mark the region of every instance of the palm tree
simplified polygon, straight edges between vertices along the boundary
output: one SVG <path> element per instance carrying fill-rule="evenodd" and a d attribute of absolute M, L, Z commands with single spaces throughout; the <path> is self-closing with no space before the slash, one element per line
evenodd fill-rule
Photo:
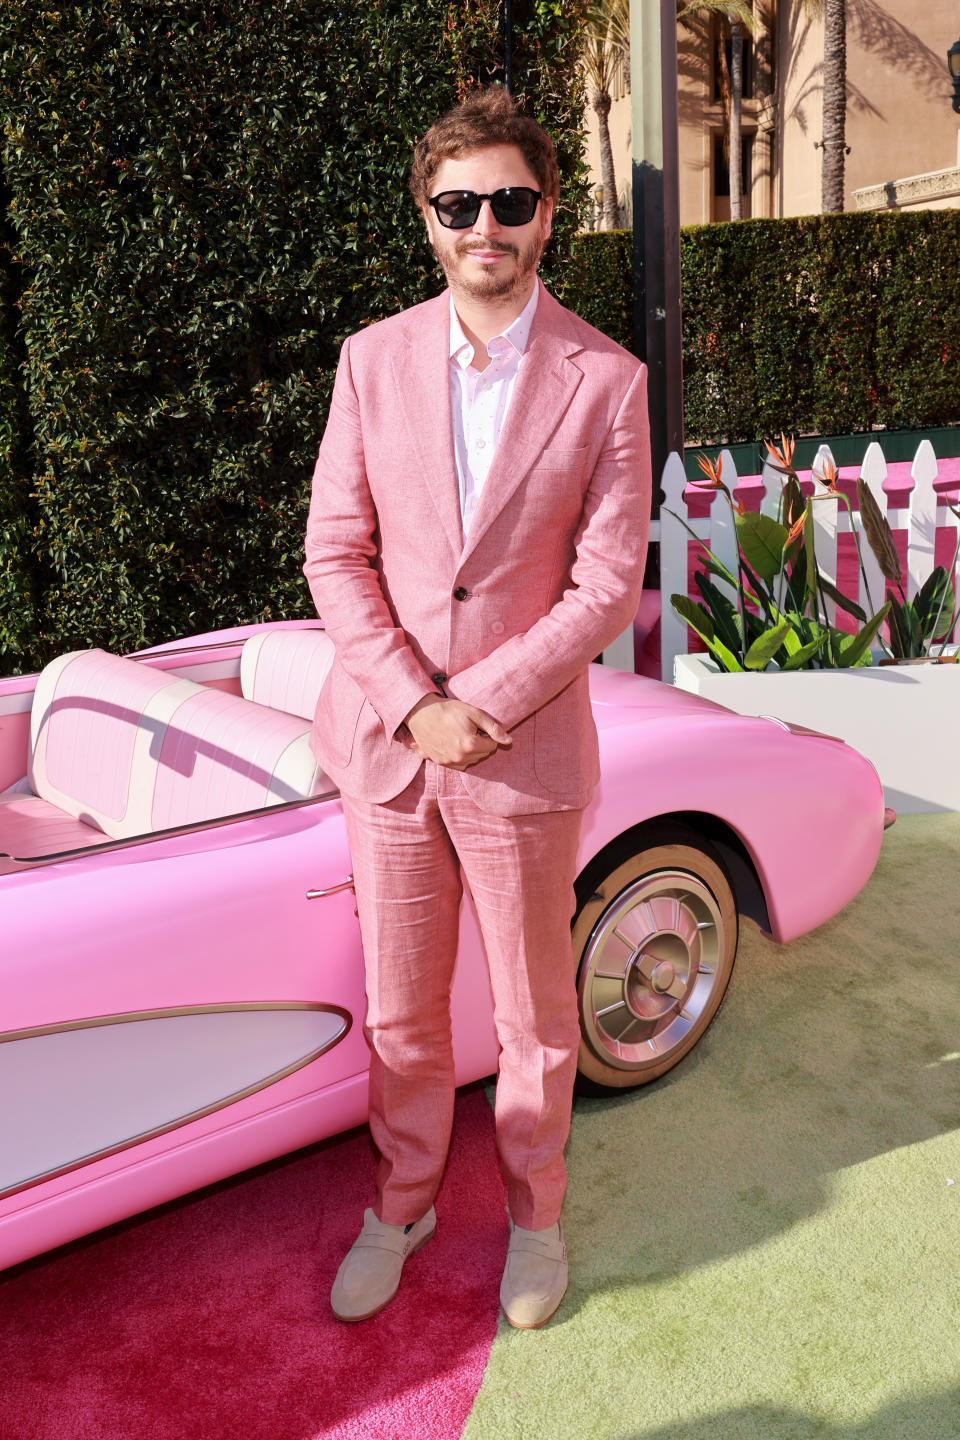
<path fill-rule="evenodd" d="M 726 143 L 730 180 L 730 220 L 740 220 L 742 216 L 743 173 L 742 164 L 741 123 L 743 91 L 743 33 L 745 28 L 752 36 L 758 32 L 760 23 L 749 0 L 691 0 L 678 9 L 678 20 L 681 24 L 697 12 L 707 11 L 720 15 L 723 31 L 720 47 L 720 88 L 726 116 Z M 731 44 L 731 59 L 728 67 L 726 52 L 726 40 L 729 36 Z"/>
<path fill-rule="evenodd" d="M 821 208 L 824 213 L 841 212 L 844 208 L 846 89 L 846 0 L 823 0 L 824 33 L 823 105 Z"/>
<path fill-rule="evenodd" d="M 603 222 L 606 229 L 616 228 L 620 222 L 615 171 L 608 120 L 612 102 L 611 90 L 619 66 L 625 65 L 629 74 L 630 17 L 628 0 L 600 0 L 588 14 L 584 38 L 583 58 L 587 77 L 593 91 L 592 105 L 598 117 L 598 123 L 603 199 Z"/>

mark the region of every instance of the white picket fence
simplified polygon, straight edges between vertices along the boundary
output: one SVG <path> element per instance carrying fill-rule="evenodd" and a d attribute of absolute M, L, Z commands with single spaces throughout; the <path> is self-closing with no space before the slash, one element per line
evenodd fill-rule
<path fill-rule="evenodd" d="M 696 488 L 713 498 L 707 518 L 690 518 L 683 492 L 689 487 L 681 457 L 674 451 L 668 458 L 661 481 L 664 494 L 659 521 L 652 522 L 650 539 L 660 541 L 661 607 L 661 676 L 672 683 L 674 657 L 689 650 L 687 625 L 670 605 L 670 594 L 688 592 L 688 532 L 668 511 L 681 517 L 727 568 L 735 568 L 736 540 L 730 509 L 722 493 Z M 935 540 L 938 528 L 951 531 L 951 555 L 960 521 L 947 508 L 938 509 L 938 461 L 929 439 L 918 446 L 910 471 L 912 485 L 907 506 L 890 507 L 884 486 L 889 470 L 879 442 L 868 444 L 859 472 L 894 531 L 905 530 L 907 535 L 907 599 L 913 598 L 933 569 Z M 819 499 L 814 508 L 816 558 L 822 572 L 836 584 L 838 536 L 857 529 L 869 593 L 875 607 L 882 603 L 886 586 L 875 558 L 863 535 L 855 499 L 852 516 L 841 500 L 831 497 Z M 768 461 L 761 475 L 764 492 L 760 509 L 776 518 L 784 478 Z M 815 492 L 823 493 L 824 462 L 834 458 L 826 445 L 819 448 L 811 469 Z M 734 491 L 738 477 L 730 452 L 722 451 L 722 480 Z M 843 592 L 867 609 L 858 568 L 855 594 L 847 583 Z M 835 603 L 829 602 L 831 622 L 835 617 Z M 960 587 L 960 563 L 953 584 Z"/>

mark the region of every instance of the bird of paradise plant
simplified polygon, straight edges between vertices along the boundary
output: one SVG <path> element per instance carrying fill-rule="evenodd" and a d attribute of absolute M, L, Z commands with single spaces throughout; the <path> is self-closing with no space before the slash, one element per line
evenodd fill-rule
<path fill-rule="evenodd" d="M 949 572 L 942 566 L 935 566 L 913 601 L 907 599 L 902 587 L 900 561 L 890 526 L 867 486 L 858 480 L 858 498 L 864 531 L 887 585 L 896 587 L 900 598 L 890 594 L 889 643 L 893 659 L 916 659 L 929 655 L 932 645 L 951 639 L 959 617 L 951 576 L 955 574 L 960 547 L 960 531 Z M 948 507 L 954 515 L 960 517 L 960 508 L 947 500 Z"/>
<path fill-rule="evenodd" d="M 875 610 L 869 593 L 859 540 L 854 532 L 865 595 L 871 614 L 842 594 L 817 565 L 814 545 L 813 504 L 829 495 L 849 506 L 849 501 L 837 488 L 835 467 L 826 465 L 823 490 L 805 499 L 793 463 L 794 441 L 781 434 L 781 448 L 766 440 L 772 465 L 784 476 L 777 517 L 746 511 L 722 479 L 722 459 L 698 458 L 704 479 L 691 482 L 721 492 L 731 511 L 737 541 L 736 574 L 732 573 L 673 511 L 668 511 L 697 541 L 703 551 L 704 571 L 694 575 L 703 603 L 675 593 L 670 603 L 701 638 L 717 662 L 727 671 L 813 668 L 848 668 L 871 663 L 870 645 L 876 640 L 885 645 L 880 630 L 894 603 L 888 599 Z M 854 617 L 861 627 L 852 635 L 828 622 L 828 599 Z M 889 528 L 874 502 L 867 538 L 889 534 L 888 568 L 897 552 Z"/>

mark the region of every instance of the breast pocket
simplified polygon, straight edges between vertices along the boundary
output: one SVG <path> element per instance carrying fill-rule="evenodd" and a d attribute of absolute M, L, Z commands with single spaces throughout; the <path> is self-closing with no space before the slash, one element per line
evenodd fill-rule
<path fill-rule="evenodd" d="M 578 447 L 572 448 L 553 446 L 548 446 L 536 454 L 533 460 L 533 469 L 566 472 L 579 470 L 586 464 L 589 454 L 589 447 Z"/>

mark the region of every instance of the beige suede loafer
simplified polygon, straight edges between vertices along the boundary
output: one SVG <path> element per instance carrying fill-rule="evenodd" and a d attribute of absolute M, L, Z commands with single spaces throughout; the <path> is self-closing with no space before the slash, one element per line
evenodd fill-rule
<path fill-rule="evenodd" d="M 339 1268 L 331 1293 L 331 1304 L 334 1315 L 344 1322 L 354 1322 L 369 1318 L 384 1308 L 397 1292 L 405 1260 L 431 1238 L 436 1228 L 435 1210 L 432 1206 L 423 1218 L 409 1227 L 385 1224 L 379 1221 L 371 1208 L 365 1209 L 363 1228 Z"/>
<path fill-rule="evenodd" d="M 568 1280 L 567 1256 L 560 1223 L 541 1231 L 527 1230 L 510 1221 L 511 1234 L 500 1294 L 501 1304 L 509 1324 L 517 1328 L 537 1328 L 545 1324 L 557 1310 L 566 1291 Z"/>

